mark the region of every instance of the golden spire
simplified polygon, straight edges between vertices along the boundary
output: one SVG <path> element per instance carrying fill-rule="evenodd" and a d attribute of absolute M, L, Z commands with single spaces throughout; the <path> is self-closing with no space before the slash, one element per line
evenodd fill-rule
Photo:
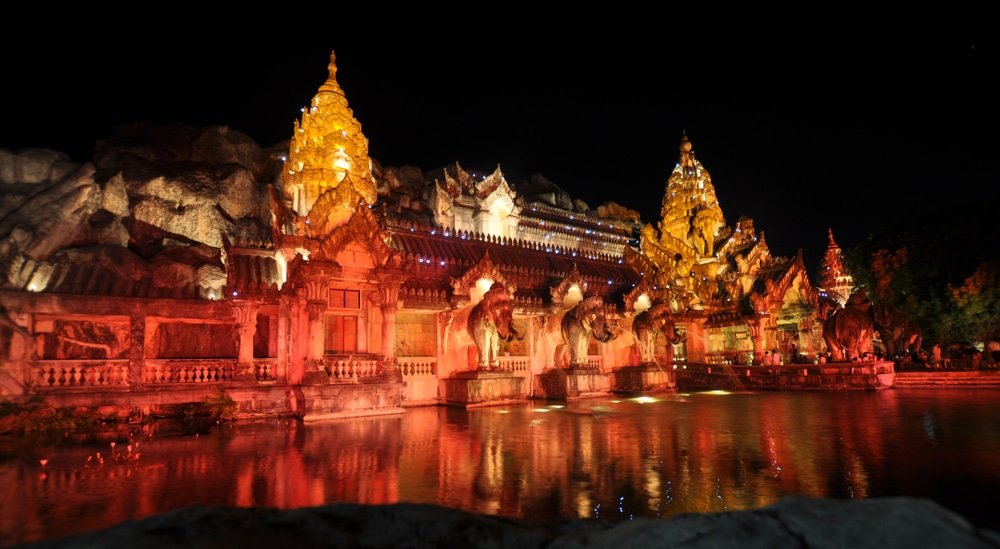
<path fill-rule="evenodd" d="M 329 92 L 338 94 L 342 96 L 345 95 L 336 78 L 336 74 L 337 70 L 335 52 L 331 51 L 330 60 L 328 67 L 329 75 L 325 83 L 319 89 L 320 92 Z"/>
<path fill-rule="evenodd" d="M 328 77 L 312 100 L 309 106 L 302 109 L 301 121 L 295 121 L 284 173 L 283 189 L 298 216 L 308 216 L 313 235 L 323 234 L 347 220 L 362 200 L 369 205 L 375 202 L 377 195 L 368 157 L 368 141 L 348 104 L 346 97 L 336 78 L 337 69 L 335 55 L 331 53 Z"/>
<path fill-rule="evenodd" d="M 680 145 L 680 158 L 668 180 L 661 208 L 660 232 L 683 242 L 700 257 L 704 257 L 713 255 L 714 240 L 721 228 L 726 225 L 709 173 L 694 156 L 692 145 L 685 132 L 682 137 Z"/>
<path fill-rule="evenodd" d="M 683 283 L 689 291 L 694 291 L 693 281 L 711 283 L 710 277 L 715 277 L 715 267 L 719 264 L 714 243 L 725 226 L 725 220 L 718 203 L 710 175 L 695 157 L 691 143 L 685 132 L 680 143 L 680 157 L 667 182 L 661 208 L 661 220 L 655 229 L 651 224 L 643 228 L 640 239 L 642 252 L 656 267 L 654 281 L 661 285 L 672 284 L 676 290 Z"/>

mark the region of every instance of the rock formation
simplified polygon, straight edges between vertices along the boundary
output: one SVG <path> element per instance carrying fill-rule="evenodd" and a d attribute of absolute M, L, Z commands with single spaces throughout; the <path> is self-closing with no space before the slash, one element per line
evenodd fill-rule
<path fill-rule="evenodd" d="M 975 528 L 962 518 L 925 499 L 892 498 L 851 501 L 786 498 L 773 505 L 750 511 L 686 515 L 667 520 L 643 518 L 617 523 L 591 520 L 565 520 L 537 526 L 517 519 L 476 514 L 429 505 L 403 504 L 380 506 L 341 504 L 289 510 L 253 508 L 189 508 L 126 523 L 103 531 L 68 537 L 53 543 L 61 547 L 268 547 L 490 547 L 523 549 L 549 547 L 687 547 L 693 549 L 723 547 L 836 547 L 869 548 L 952 547 L 985 548 L 1000 546 L 1000 534 Z"/>
<path fill-rule="evenodd" d="M 112 137 L 96 144 L 93 164 L 75 164 L 59 152 L 33 149 L 18 152 L 0 151 L 0 264 L 5 266 L 0 287 L 87 293 L 133 293 L 135 285 L 152 285 L 147 294 L 158 294 L 157 288 L 171 289 L 166 293 L 186 295 L 195 287 L 220 287 L 225 279 L 222 256 L 223 238 L 233 241 L 267 241 L 271 236 L 266 184 L 274 174 L 276 155 L 266 153 L 246 135 L 223 127 L 197 129 L 181 125 L 162 126 L 134 125 L 118 129 Z M 87 265 L 87 274 L 73 267 Z"/>

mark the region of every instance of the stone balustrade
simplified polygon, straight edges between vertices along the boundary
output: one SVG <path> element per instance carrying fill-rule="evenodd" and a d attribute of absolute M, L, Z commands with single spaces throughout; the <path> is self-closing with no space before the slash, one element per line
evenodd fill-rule
<path fill-rule="evenodd" d="M 511 356 L 502 356 L 498 358 L 498 369 L 504 370 L 516 373 L 528 371 L 530 367 L 530 362 L 529 357 Z"/>
<path fill-rule="evenodd" d="M 335 358 L 327 357 L 325 360 L 325 368 L 332 381 L 337 382 L 353 382 L 365 379 L 378 378 L 381 374 L 381 365 L 378 359 L 363 359 Z"/>
<path fill-rule="evenodd" d="M 603 357 L 599 355 L 588 355 L 586 362 L 587 366 L 591 368 L 601 369 L 603 365 Z"/>
<path fill-rule="evenodd" d="M 99 359 L 95 360 L 40 360 L 32 364 L 29 379 L 30 387 L 41 389 L 56 389 L 76 387 L 129 387 L 129 360 L 112 360 Z"/>
<path fill-rule="evenodd" d="M 169 360 L 146 360 L 144 368 L 144 383 L 153 385 L 172 384 L 208 383 L 216 382 L 232 381 L 235 373 L 235 359 L 171 359 Z"/>
<path fill-rule="evenodd" d="M 397 361 L 401 372 L 404 377 L 413 376 L 436 376 L 436 357 L 428 356 L 426 357 L 398 357 Z"/>
<path fill-rule="evenodd" d="M 255 377 L 259 381 L 272 381 L 276 379 L 276 366 L 277 360 L 273 358 L 257 358 L 253 360 Z"/>

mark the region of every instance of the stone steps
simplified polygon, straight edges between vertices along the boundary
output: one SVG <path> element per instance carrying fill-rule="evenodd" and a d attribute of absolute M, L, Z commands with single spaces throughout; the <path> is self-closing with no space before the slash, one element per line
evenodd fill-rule
<path fill-rule="evenodd" d="M 958 371 L 956 372 L 897 372 L 894 383 L 894 388 L 910 389 L 931 388 L 946 388 L 950 387 L 961 388 L 1000 388 L 1000 371 Z"/>

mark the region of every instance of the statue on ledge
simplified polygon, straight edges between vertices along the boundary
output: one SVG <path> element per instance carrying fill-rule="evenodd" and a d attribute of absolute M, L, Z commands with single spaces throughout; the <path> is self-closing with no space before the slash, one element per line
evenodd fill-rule
<path fill-rule="evenodd" d="M 569 350 L 570 360 L 569 367 L 586 366 L 590 335 L 600 342 L 607 342 L 615 338 L 606 322 L 603 299 L 599 296 L 590 296 L 581 301 L 563 317 L 561 324 L 562 336 Z"/>
<path fill-rule="evenodd" d="M 668 347 L 668 361 L 672 360 L 672 345 L 683 342 L 685 338 L 674 325 L 670 317 L 670 311 L 668 305 L 658 301 L 648 309 L 636 315 L 632 324 L 632 330 L 639 356 L 640 364 L 655 364 L 656 343 L 661 332 L 666 336 Z"/>
<path fill-rule="evenodd" d="M 509 342 L 515 338 L 522 339 L 522 335 L 518 334 L 513 325 L 511 300 L 506 288 L 501 284 L 494 282 L 481 301 L 471 309 L 468 319 L 467 330 L 478 350 L 477 369 L 493 368 L 497 367 L 497 358 L 499 354 L 499 342 L 501 338 Z"/>
<path fill-rule="evenodd" d="M 848 361 L 860 358 L 862 354 L 871 351 L 874 328 L 872 305 L 863 289 L 853 293 L 844 308 L 833 311 L 824 322 L 823 329 L 823 336 L 835 362 Z"/>

